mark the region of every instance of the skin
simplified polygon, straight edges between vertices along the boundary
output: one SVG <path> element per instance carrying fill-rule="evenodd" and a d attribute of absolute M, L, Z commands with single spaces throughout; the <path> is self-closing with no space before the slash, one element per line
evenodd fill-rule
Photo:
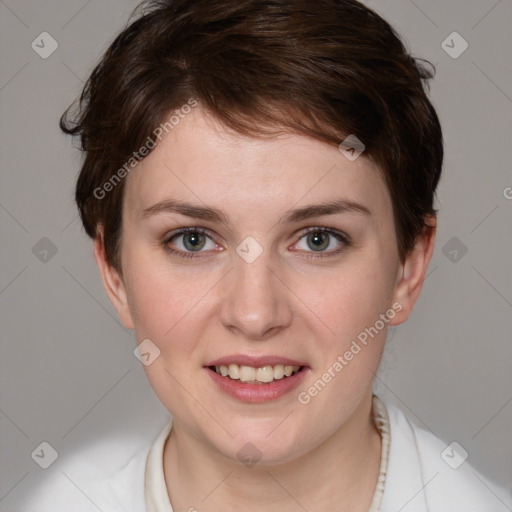
<path fill-rule="evenodd" d="M 371 385 L 384 348 L 386 328 L 382 329 L 308 404 L 299 403 L 298 392 L 306 390 L 348 349 L 354 339 L 396 303 L 402 308 L 386 325 L 398 325 L 407 319 L 419 294 L 434 245 L 435 219 L 421 234 L 405 261 L 400 261 L 389 193 L 381 174 L 364 155 L 351 162 L 336 147 L 292 132 L 263 140 L 234 134 L 197 106 L 126 179 L 121 248 L 122 274 L 107 264 L 100 229 L 94 245 L 94 253 L 107 294 L 125 327 L 135 330 L 137 344 L 148 337 L 160 349 L 160 356 L 144 369 L 156 395 L 173 416 L 175 424 L 164 449 L 164 470 L 169 496 L 175 512 L 196 508 L 200 511 L 236 510 L 297 511 L 301 506 L 309 511 L 368 511 L 379 473 L 381 438 L 371 418 Z M 276 355 L 307 362 L 307 374 L 299 388 L 274 401 L 251 405 L 227 396 L 214 385 L 203 365 L 229 354 Z M 367 208 L 370 214 L 350 211 L 280 224 L 278 219 L 291 209 L 338 199 L 355 202 Z M 226 211 L 226 222 L 194 218 L 171 212 L 160 212 L 143 218 L 142 211 L 168 198 Z M 176 236 L 166 245 L 197 257 L 188 259 L 164 250 L 168 239 L 182 227 L 202 227 L 209 231 L 200 252 L 190 250 L 187 235 Z M 305 232 L 308 227 L 329 228 L 349 236 L 348 246 L 329 234 L 320 253 Z M 235 252 L 238 245 L 251 235 L 264 251 L 250 264 Z M 245 466 L 236 455 L 248 442 L 256 446 L 262 456 L 253 467 Z"/>

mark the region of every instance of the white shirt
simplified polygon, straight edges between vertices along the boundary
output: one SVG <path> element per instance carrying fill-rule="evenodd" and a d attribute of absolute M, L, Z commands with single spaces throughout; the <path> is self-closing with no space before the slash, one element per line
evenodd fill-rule
<path fill-rule="evenodd" d="M 510 492 L 498 487 L 460 458 L 458 446 L 449 446 L 431 433 L 419 427 L 411 421 L 394 405 L 384 403 L 374 395 L 373 408 L 374 419 L 382 437 L 381 472 L 370 512 L 510 512 L 512 508 L 512 498 Z M 163 447 L 172 427 L 172 420 L 165 427 L 154 441 L 139 449 L 129 458 L 123 466 L 104 478 L 94 480 L 89 476 L 94 473 L 89 466 L 85 469 L 82 457 L 76 457 L 52 476 L 31 498 L 23 512 L 102 512 L 172 512 L 163 473 Z M 91 463 L 97 465 L 96 474 L 101 473 L 101 459 Z"/>

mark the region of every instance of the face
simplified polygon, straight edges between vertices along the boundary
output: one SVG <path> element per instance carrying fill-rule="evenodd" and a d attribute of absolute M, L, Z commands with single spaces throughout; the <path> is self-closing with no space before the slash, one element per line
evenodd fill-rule
<path fill-rule="evenodd" d="M 383 350 L 387 326 L 402 322 L 412 308 L 428 258 L 422 249 L 403 264 L 399 259 L 390 197 L 382 175 L 363 155 L 351 162 L 336 147 L 293 133 L 265 140 L 249 138 L 230 132 L 198 107 L 179 124 L 127 178 L 124 200 L 121 252 L 123 278 L 106 265 L 97 243 L 96 255 L 108 294 L 126 327 L 135 329 L 137 344 L 148 338 L 161 354 L 144 369 L 157 396 L 174 417 L 175 428 L 234 461 L 254 449 L 263 462 L 274 464 L 292 460 L 316 448 L 346 424 L 369 390 Z"/>

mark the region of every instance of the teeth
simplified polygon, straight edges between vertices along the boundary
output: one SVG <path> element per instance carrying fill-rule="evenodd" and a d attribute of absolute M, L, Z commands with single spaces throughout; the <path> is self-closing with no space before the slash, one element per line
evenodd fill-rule
<path fill-rule="evenodd" d="M 234 364 L 230 364 L 229 367 L 229 376 L 231 379 L 238 380 L 240 377 L 240 368 L 238 365 Z"/>
<path fill-rule="evenodd" d="M 256 375 L 259 371 L 254 368 L 246 366 L 241 366 L 239 372 L 240 380 L 244 382 L 257 380 L 256 379 Z"/>
<path fill-rule="evenodd" d="M 216 373 L 224 377 L 228 377 L 234 380 L 240 380 L 241 382 L 254 383 L 268 383 L 274 380 L 279 380 L 290 376 L 299 371 L 300 367 L 288 365 L 285 366 L 280 364 L 273 366 L 266 366 L 258 368 L 234 364 L 230 364 L 229 366 L 221 365 L 215 367 Z"/>
<path fill-rule="evenodd" d="M 274 372 L 272 366 L 263 366 L 265 367 L 261 367 L 256 370 L 256 380 L 259 382 L 272 382 L 274 379 Z"/>
<path fill-rule="evenodd" d="M 274 373 L 274 379 L 278 380 L 283 378 L 285 374 L 284 373 L 284 366 L 282 365 L 277 365 L 273 367 Z"/>

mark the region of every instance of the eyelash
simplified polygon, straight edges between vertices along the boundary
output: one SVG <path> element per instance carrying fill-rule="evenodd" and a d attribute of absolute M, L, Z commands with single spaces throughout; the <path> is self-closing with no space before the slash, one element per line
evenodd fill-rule
<path fill-rule="evenodd" d="M 352 245 L 349 237 L 345 234 L 330 228 L 320 227 L 310 227 L 301 233 L 299 240 L 300 240 L 312 232 L 326 233 L 334 237 L 343 244 L 341 248 L 328 252 L 322 252 L 306 251 L 311 254 L 303 256 L 307 259 L 316 259 L 330 257 L 338 255 L 347 247 Z M 174 239 L 188 233 L 200 233 L 205 235 L 212 240 L 212 237 L 209 231 L 203 228 L 197 227 L 190 227 L 186 228 L 183 228 L 165 239 L 163 245 L 166 252 L 184 258 L 191 259 L 204 257 L 197 254 L 205 251 L 188 252 L 171 248 L 169 244 Z"/>

